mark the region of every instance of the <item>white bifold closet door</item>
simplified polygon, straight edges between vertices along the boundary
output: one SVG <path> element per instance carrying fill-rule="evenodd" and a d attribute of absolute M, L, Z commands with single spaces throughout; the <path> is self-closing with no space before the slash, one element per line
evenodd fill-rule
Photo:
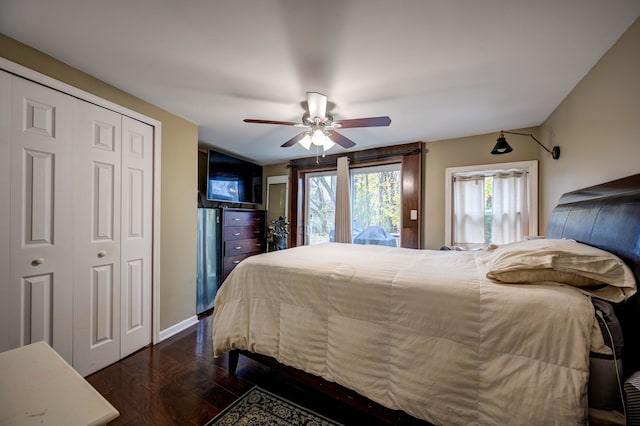
<path fill-rule="evenodd" d="M 153 127 L 123 115 L 122 122 L 122 176 L 121 269 L 121 357 L 126 356 L 152 342 L 152 287 L 153 177 Z"/>
<path fill-rule="evenodd" d="M 75 283 L 74 300 L 74 368 L 83 374 L 99 369 L 120 358 L 120 311 L 121 289 L 120 279 L 121 255 L 121 216 L 120 212 L 121 196 L 121 115 L 85 102 L 78 102 L 75 129 L 76 136 L 74 189 L 75 193 L 75 252 L 74 279 Z"/>
<path fill-rule="evenodd" d="M 120 114 L 9 74 L 0 71 L 0 197 L 10 202 L 0 204 L 0 309 L 0 351 L 42 340 L 47 342 L 82 375 L 89 375 L 152 342 L 152 255 L 153 127 Z"/>
<path fill-rule="evenodd" d="M 148 125 L 86 102 L 78 102 L 76 115 L 75 240 L 74 343 L 74 368 L 84 375 L 101 369 L 151 342 L 151 226 L 153 146 L 152 128 Z"/>
<path fill-rule="evenodd" d="M 73 148 L 74 98 L 13 76 L 11 89 L 10 126 L 10 228 L 10 276 L 8 284 L 8 322 L 9 344 L 12 348 L 43 340 L 50 344 L 65 360 L 72 364 L 73 279 L 74 261 L 74 239 Z"/>

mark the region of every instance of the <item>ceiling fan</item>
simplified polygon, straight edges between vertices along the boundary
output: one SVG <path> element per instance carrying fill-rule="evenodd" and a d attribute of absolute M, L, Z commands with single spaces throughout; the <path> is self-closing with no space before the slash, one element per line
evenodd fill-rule
<path fill-rule="evenodd" d="M 390 125 L 391 119 L 387 116 L 374 117 L 342 120 L 334 120 L 332 116 L 327 113 L 327 97 L 321 93 L 313 92 L 307 92 L 307 111 L 303 114 L 301 123 L 282 121 L 251 119 L 244 119 L 244 122 L 250 123 L 271 124 L 308 128 L 284 143 L 280 147 L 289 147 L 299 143 L 308 150 L 312 144 L 318 147 L 322 146 L 325 151 L 337 144 L 345 148 L 350 148 L 355 146 L 355 142 L 348 138 L 337 132 L 336 129 L 371 127 L 384 127 Z"/>

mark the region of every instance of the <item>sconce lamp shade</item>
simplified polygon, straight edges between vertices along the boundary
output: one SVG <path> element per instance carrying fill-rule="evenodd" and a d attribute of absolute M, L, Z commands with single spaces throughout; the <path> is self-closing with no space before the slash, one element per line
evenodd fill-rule
<path fill-rule="evenodd" d="M 552 158 L 557 160 L 560 155 L 560 150 L 559 146 L 555 146 L 550 150 L 546 147 L 532 134 L 521 133 L 515 132 L 505 131 L 501 131 L 497 140 L 496 144 L 490 154 L 503 154 L 508 153 L 513 151 L 512 147 L 507 143 L 504 133 L 512 134 L 517 135 L 527 136 L 534 140 L 537 144 L 550 154 L 551 154 Z"/>
<path fill-rule="evenodd" d="M 512 147 L 508 144 L 505 137 L 504 136 L 503 132 L 501 132 L 497 140 L 496 144 L 491 152 L 491 154 L 497 155 L 498 154 L 503 154 L 508 153 L 513 151 Z"/>

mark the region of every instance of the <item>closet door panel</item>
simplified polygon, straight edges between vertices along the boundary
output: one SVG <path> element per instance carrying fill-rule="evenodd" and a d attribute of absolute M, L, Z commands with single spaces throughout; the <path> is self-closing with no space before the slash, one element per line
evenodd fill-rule
<path fill-rule="evenodd" d="M 10 173 L 11 169 L 10 156 L 11 149 L 10 140 L 11 81 L 11 75 L 0 70 L 0 199 L 5 201 L 0 203 L 0 353 L 11 348 L 9 341 L 9 311 L 10 301 L 9 296 L 10 274 L 10 205 L 6 200 L 10 200 Z"/>
<path fill-rule="evenodd" d="M 23 341 L 31 342 L 44 341 L 49 342 L 52 338 L 52 332 L 53 326 L 52 319 L 52 300 L 53 294 L 52 277 L 50 273 L 45 275 L 30 277 L 23 279 L 22 286 L 22 294 L 25 305 L 22 307 L 24 316 Z"/>
<path fill-rule="evenodd" d="M 120 266 L 121 150 L 121 115 L 83 101 L 77 101 L 75 161 L 76 165 L 75 192 L 76 196 L 75 205 L 76 214 L 75 231 L 74 353 L 74 368 L 83 375 L 87 375 L 120 359 Z"/>
<path fill-rule="evenodd" d="M 16 347 L 45 339 L 67 362 L 72 363 L 73 275 L 73 207 L 73 136 L 74 98 L 17 77 L 12 77 L 11 116 L 11 154 L 10 204 L 11 214 L 9 302 L 9 347 Z"/>
<path fill-rule="evenodd" d="M 121 358 L 151 343 L 152 329 L 151 297 L 152 281 L 152 236 L 153 146 L 153 127 L 127 117 L 123 117 L 122 164 L 123 171 L 122 216 L 122 305 L 121 321 L 122 341 Z"/>

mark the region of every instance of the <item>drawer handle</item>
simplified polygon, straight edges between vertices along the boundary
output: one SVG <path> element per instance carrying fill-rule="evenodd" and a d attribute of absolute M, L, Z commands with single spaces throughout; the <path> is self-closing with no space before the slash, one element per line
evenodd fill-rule
<path fill-rule="evenodd" d="M 260 234 L 262 232 L 259 230 L 257 230 L 252 233 L 256 234 Z"/>
<path fill-rule="evenodd" d="M 231 219 L 234 221 L 238 221 L 241 219 L 239 218 L 235 217 Z"/>
<path fill-rule="evenodd" d="M 233 232 L 233 236 L 238 236 L 241 234 L 238 232 L 234 233 Z"/>
<path fill-rule="evenodd" d="M 237 260 L 233 261 L 233 264 L 237 264 L 240 263 L 240 260 Z"/>
<path fill-rule="evenodd" d="M 262 219 L 259 217 L 254 217 L 255 222 L 256 221 L 260 221 Z"/>
<path fill-rule="evenodd" d="M 42 264 L 46 261 L 42 258 L 35 258 L 37 259 L 33 259 L 31 263 L 32 263 L 33 266 L 37 266 Z"/>
<path fill-rule="evenodd" d="M 259 247 L 262 245 L 261 243 L 257 243 L 256 246 Z"/>
<path fill-rule="evenodd" d="M 235 250 L 239 250 L 243 247 L 239 246 L 234 247 Z"/>

